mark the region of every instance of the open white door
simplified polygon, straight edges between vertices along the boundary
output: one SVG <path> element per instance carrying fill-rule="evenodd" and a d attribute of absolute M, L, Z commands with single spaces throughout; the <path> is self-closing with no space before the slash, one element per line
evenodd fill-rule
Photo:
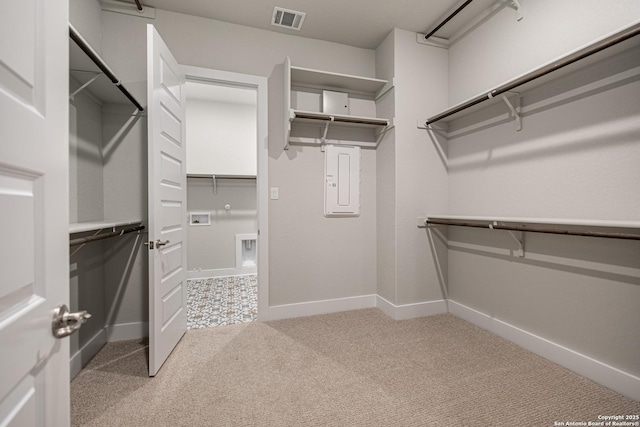
<path fill-rule="evenodd" d="M 186 191 L 185 106 L 184 75 L 170 51 L 153 26 L 147 24 L 148 136 L 149 260 L 149 375 L 154 376 L 187 330 L 186 249 Z"/>
<path fill-rule="evenodd" d="M 69 245 L 68 132 L 68 1 L 45 1 L 25 0 L 18 2 L 3 2 L 0 17 L 0 172 L 0 286 L 0 426 L 69 426 L 69 344 L 67 339 L 55 339 L 52 333 L 52 319 L 55 306 L 69 302 Z"/>

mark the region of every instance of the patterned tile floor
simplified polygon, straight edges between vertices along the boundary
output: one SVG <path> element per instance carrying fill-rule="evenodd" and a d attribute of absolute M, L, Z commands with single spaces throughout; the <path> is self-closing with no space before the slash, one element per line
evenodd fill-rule
<path fill-rule="evenodd" d="M 187 325 L 188 329 L 196 329 L 209 327 L 224 326 L 239 323 L 254 321 L 257 317 L 257 274 L 230 276 L 199 279 L 188 279 L 187 284 Z"/>

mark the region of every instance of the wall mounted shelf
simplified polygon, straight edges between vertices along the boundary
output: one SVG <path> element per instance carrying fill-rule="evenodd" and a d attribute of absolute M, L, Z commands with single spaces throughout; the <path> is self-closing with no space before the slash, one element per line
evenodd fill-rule
<path fill-rule="evenodd" d="M 130 233 L 137 232 L 139 235 L 145 228 L 141 221 L 99 221 L 95 222 L 90 222 L 70 224 L 70 236 L 79 233 L 96 232 L 89 236 L 79 237 L 74 239 L 70 239 L 69 243 L 70 247 L 79 246 L 71 255 L 75 254 L 84 244 L 113 237 L 120 236 Z M 110 229 L 112 231 L 106 231 Z"/>
<path fill-rule="evenodd" d="M 316 70 L 292 66 L 288 57 L 284 64 L 285 116 L 285 141 L 284 149 L 288 149 L 290 144 L 312 145 L 337 144 L 355 145 L 368 148 L 376 148 L 386 133 L 393 125 L 389 118 L 367 117 L 366 114 L 375 111 L 375 102 L 393 87 L 392 83 L 384 80 Z M 363 106 L 366 111 L 363 115 L 358 114 L 357 107 L 351 108 L 352 115 L 326 113 L 321 111 L 320 96 L 323 90 L 343 92 Z M 318 111 L 310 111 L 291 104 L 294 93 L 313 100 Z"/>
<path fill-rule="evenodd" d="M 426 227 L 433 225 L 445 225 L 525 232 L 610 238 L 633 240 L 640 240 L 640 221 L 605 220 L 568 219 L 513 217 L 461 216 L 456 215 L 429 215 L 431 216 L 418 218 L 418 227 Z"/>
<path fill-rule="evenodd" d="M 88 232 L 95 231 L 99 231 L 112 228 L 141 224 L 143 222 L 140 220 L 123 220 L 119 221 L 97 221 L 77 223 L 73 223 L 69 225 L 69 233 L 71 234 Z"/>
<path fill-rule="evenodd" d="M 559 77 L 640 44 L 640 38 L 636 37 L 640 34 L 640 23 L 636 23 L 603 37 L 588 45 L 584 46 L 504 83 L 492 89 L 463 102 L 427 119 L 424 125 L 428 128 L 434 123 L 447 123 L 495 103 L 506 101 L 503 96 L 515 90 L 521 93 L 534 88 Z"/>

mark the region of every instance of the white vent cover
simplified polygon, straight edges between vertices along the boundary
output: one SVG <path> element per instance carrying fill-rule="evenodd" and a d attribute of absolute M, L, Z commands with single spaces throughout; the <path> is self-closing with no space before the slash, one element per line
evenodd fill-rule
<path fill-rule="evenodd" d="M 306 15 L 306 13 L 299 12 L 282 8 L 275 6 L 271 24 L 277 26 L 296 30 L 300 30 Z"/>

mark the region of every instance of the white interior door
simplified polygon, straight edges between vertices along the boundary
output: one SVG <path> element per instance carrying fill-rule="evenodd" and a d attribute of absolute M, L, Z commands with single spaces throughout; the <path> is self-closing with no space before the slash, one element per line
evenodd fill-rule
<path fill-rule="evenodd" d="M 155 375 L 187 329 L 186 262 L 186 202 L 185 97 L 185 77 L 174 57 L 153 26 L 149 23 L 147 32 L 148 114 L 149 247 L 149 376 Z"/>
<path fill-rule="evenodd" d="M 52 334 L 53 308 L 69 301 L 68 214 L 68 12 L 67 1 L 47 1 L 26 0 L 17 2 L 2 1 L 0 17 L 0 183 L 0 292 L 0 426 L 69 426 L 69 344 L 67 339 L 57 341 Z"/>

